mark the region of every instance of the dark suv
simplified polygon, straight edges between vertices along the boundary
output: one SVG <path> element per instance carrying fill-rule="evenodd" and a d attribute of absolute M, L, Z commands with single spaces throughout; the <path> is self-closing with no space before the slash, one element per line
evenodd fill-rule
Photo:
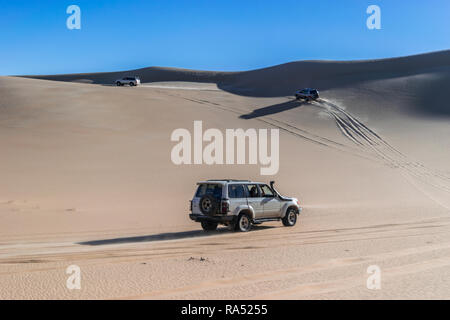
<path fill-rule="evenodd" d="M 308 88 L 304 88 L 306 89 L 298 90 L 295 94 L 295 96 L 297 100 L 303 99 L 308 100 L 315 100 L 319 98 L 319 91 L 315 89 Z"/>

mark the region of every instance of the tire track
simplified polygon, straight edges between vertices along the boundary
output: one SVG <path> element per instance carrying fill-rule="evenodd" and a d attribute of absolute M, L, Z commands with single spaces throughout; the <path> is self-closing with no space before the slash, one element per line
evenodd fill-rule
<path fill-rule="evenodd" d="M 323 136 L 316 134 L 310 132 L 294 125 L 268 116 L 252 119 L 282 130 L 287 133 L 303 139 L 316 144 L 350 154 L 357 157 L 363 158 L 370 161 L 375 161 L 377 160 L 360 153 L 359 150 L 351 146 L 346 145 Z M 212 107 L 241 116 L 245 110 L 240 109 L 205 100 L 188 98 L 180 95 L 165 93 L 167 95 L 192 102 Z"/>
<path fill-rule="evenodd" d="M 272 299 L 276 296 L 276 299 L 303 299 L 325 294 L 348 290 L 354 288 L 361 287 L 365 287 L 366 283 L 365 282 L 367 275 L 354 276 L 331 281 L 316 282 L 303 284 L 286 289 L 279 290 L 267 294 L 263 294 L 252 298 L 257 300 L 264 299 Z M 419 274 L 440 268 L 445 268 L 450 266 L 450 259 L 449 255 L 444 257 L 412 263 L 404 264 L 397 266 L 387 268 L 383 268 L 383 282 L 386 283 L 387 281 L 392 282 L 401 280 L 404 276 Z"/>
<path fill-rule="evenodd" d="M 401 170 L 401 174 L 416 179 L 421 183 L 446 193 L 450 193 L 450 176 L 444 173 L 428 168 L 420 162 L 411 160 L 405 155 L 390 144 L 378 134 L 344 109 L 340 107 L 336 104 L 322 98 L 309 104 L 323 110 L 332 117 L 341 133 L 352 142 L 355 146 L 348 146 L 318 134 L 312 133 L 299 127 L 281 120 L 268 116 L 264 116 L 253 119 L 274 127 L 313 143 L 347 153 L 368 160 L 382 163 L 394 169 Z M 184 96 L 176 94 L 170 94 L 166 92 L 167 95 L 227 111 L 241 116 L 244 110 L 201 99 L 188 98 Z M 416 184 L 412 185 L 419 190 L 429 198 L 449 211 L 450 207 L 438 200 L 428 192 Z"/>
<path fill-rule="evenodd" d="M 357 144 L 360 148 L 374 156 L 381 159 L 389 166 L 400 169 L 405 173 L 437 189 L 450 193 L 450 178 L 444 174 L 428 168 L 418 162 L 410 160 L 401 152 L 391 145 L 373 130 L 369 128 L 338 105 L 322 99 L 312 104 L 326 110 L 335 120 L 338 127 L 344 135 Z"/>
<path fill-rule="evenodd" d="M 377 261 L 381 261 L 385 262 L 394 259 L 425 254 L 438 251 L 444 252 L 450 248 L 449 243 L 430 246 L 425 246 L 417 248 L 410 248 L 382 253 L 363 256 L 358 256 L 339 258 L 334 258 L 326 260 L 318 261 L 312 264 L 296 267 L 286 268 L 236 276 L 227 278 L 207 280 L 203 282 L 180 287 L 154 291 L 129 297 L 125 297 L 125 299 L 163 299 L 190 296 L 214 289 L 232 289 L 237 286 L 258 285 L 273 281 L 277 282 L 314 273 L 323 272 L 329 272 L 335 269 L 353 267 L 361 265 L 368 265 Z M 450 256 L 445 256 L 440 258 L 432 260 L 422 260 L 418 263 L 404 264 L 392 268 L 395 272 L 395 276 L 402 276 L 418 272 L 429 269 L 450 265 Z M 261 297 L 283 294 L 317 294 L 322 292 L 322 290 L 316 290 L 322 288 L 325 282 L 315 282 L 287 288 L 268 294 L 262 294 Z M 362 274 L 352 278 L 351 285 L 365 285 L 367 274 L 362 272 Z M 343 290 L 349 286 L 348 278 L 340 278 L 338 281 L 340 287 L 332 289 Z M 305 290 L 310 287 L 314 290 Z M 329 285 L 324 286 L 329 289 Z M 382 270 L 389 271 L 392 269 Z"/>

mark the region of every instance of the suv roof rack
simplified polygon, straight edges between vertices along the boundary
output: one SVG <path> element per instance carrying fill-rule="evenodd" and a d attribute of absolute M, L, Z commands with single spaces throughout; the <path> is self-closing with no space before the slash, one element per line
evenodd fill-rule
<path fill-rule="evenodd" d="M 210 179 L 206 181 L 218 181 L 233 182 L 250 182 L 250 180 L 246 180 L 232 179 Z"/>

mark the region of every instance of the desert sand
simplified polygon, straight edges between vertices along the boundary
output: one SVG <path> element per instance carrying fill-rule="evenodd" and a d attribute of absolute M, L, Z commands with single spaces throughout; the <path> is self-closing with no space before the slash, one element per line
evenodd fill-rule
<path fill-rule="evenodd" d="M 246 72 L 212 72 L 152 67 L 124 72 L 0 78 L 0 299 L 289 299 L 450 299 L 450 109 L 450 50 L 414 56 L 380 60 L 343 62 L 323 61 L 302 61 Z M 287 228 L 276 222 L 255 226 L 250 233 L 234 233 L 225 228 L 207 234 L 188 218 L 188 207 L 198 181 L 210 178 L 253 179 L 259 181 L 275 180 L 280 193 L 300 198 L 303 210 L 296 227 Z M 172 131 L 178 128 L 192 129 L 194 120 L 202 120 L 205 128 L 278 128 L 280 132 L 280 171 L 274 176 L 260 176 L 259 165 L 176 165 L 170 160 Z M 320 101 L 299 103 L 293 99 L 293 91 L 303 87 L 317 87 L 321 93 Z M 381 270 L 381 290 L 370 290 L 366 287 L 367 267 L 377 264 Z M 74 264 L 81 268 L 81 290 L 68 290 L 66 268 Z M 143 83 L 140 87 L 113 87 L 112 83 L 122 75 L 139 75 Z"/>

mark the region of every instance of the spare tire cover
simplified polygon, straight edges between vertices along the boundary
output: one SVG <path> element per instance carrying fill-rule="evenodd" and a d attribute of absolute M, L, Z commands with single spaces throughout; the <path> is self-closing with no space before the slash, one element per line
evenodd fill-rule
<path fill-rule="evenodd" d="M 205 195 L 201 197 L 199 204 L 200 210 L 203 214 L 208 215 L 214 215 L 216 212 L 219 206 L 218 200 L 214 197 L 211 195 Z"/>

